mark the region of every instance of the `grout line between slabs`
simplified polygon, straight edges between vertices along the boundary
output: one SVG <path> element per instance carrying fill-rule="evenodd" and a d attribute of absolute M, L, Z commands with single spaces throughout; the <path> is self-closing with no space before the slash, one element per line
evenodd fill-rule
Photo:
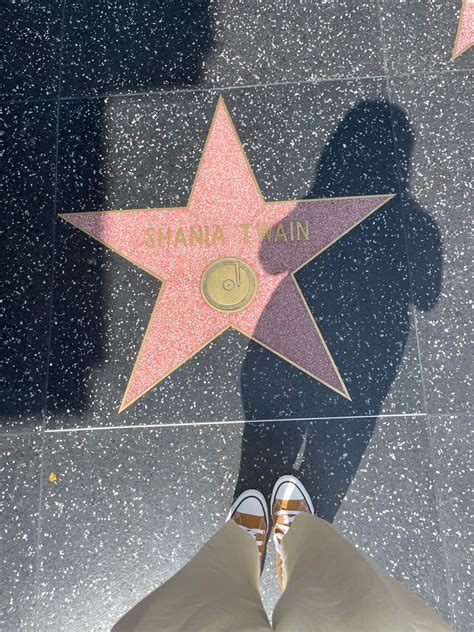
<path fill-rule="evenodd" d="M 445 70 L 435 69 L 418 69 L 410 73 L 396 73 L 392 74 L 338 77 L 315 79 L 302 79 L 286 81 L 264 83 L 224 85 L 200 87 L 192 86 L 180 88 L 157 89 L 145 91 L 74 95 L 53 97 L 11 98 L 7 97 L 0 99 L 0 106 L 25 103 L 33 104 L 45 102 L 62 101 L 87 100 L 134 97 L 166 95 L 175 93 L 216 92 L 227 90 L 242 90 L 254 88 L 267 88 L 297 85 L 317 85 L 322 83 L 384 79 L 407 78 L 416 78 L 420 75 L 429 76 L 449 74 L 472 73 L 473 68 L 450 68 Z"/>
<path fill-rule="evenodd" d="M 426 418 L 426 423 L 428 435 L 430 453 L 432 465 L 433 487 L 437 509 L 440 532 L 440 536 L 446 563 L 446 583 L 452 623 L 455 624 L 456 619 L 454 605 L 454 596 L 452 590 L 452 583 L 453 575 L 449 558 L 445 534 L 448 529 L 444 517 L 444 512 L 441 511 L 439 486 L 436 468 L 438 461 L 435 456 L 433 440 L 433 435 L 430 416 L 428 414 Z"/>
<path fill-rule="evenodd" d="M 182 422 L 163 424 L 158 423 L 154 424 L 135 424 L 112 426 L 88 426 L 84 428 L 71 428 L 49 429 L 44 430 L 45 434 L 50 434 L 72 432 L 80 432 L 90 430 L 133 429 L 190 426 L 220 425 L 233 424 L 260 423 L 273 423 L 286 422 L 336 420 L 373 418 L 375 419 L 407 417 L 432 417 L 441 418 L 464 417 L 473 417 L 474 411 L 467 411 L 444 413 L 402 413 L 371 415 L 357 415 L 337 417 L 321 417 L 299 418 L 272 419 L 254 420 L 228 420 L 208 422 Z M 4 432 L 0 431 L 0 440 L 10 437 L 14 437 L 27 435 L 34 436 L 41 436 L 41 428 L 27 428 L 14 430 Z"/>
<path fill-rule="evenodd" d="M 109 93 L 94 95 L 74 95 L 61 97 L 62 100 L 101 99 L 113 98 L 116 97 L 121 98 L 141 96 L 154 96 L 168 94 L 193 92 L 200 93 L 209 93 L 227 90 L 241 90 L 259 88 L 266 88 L 292 86 L 305 84 L 306 85 L 316 85 L 320 83 L 325 83 L 349 81 L 358 81 L 384 79 L 384 75 L 374 75 L 370 76 L 360 76 L 338 77 L 316 79 L 304 79 L 263 83 L 224 85 L 200 87 L 193 86 L 180 88 L 173 88 L 134 92 L 114 93 Z"/>
<path fill-rule="evenodd" d="M 425 386 L 421 356 L 421 350 L 419 341 L 418 328 L 415 305 L 413 286 L 412 270 L 409 252 L 409 245 L 407 231 L 407 219 L 404 210 L 404 202 L 405 192 L 402 188 L 401 184 L 402 182 L 398 148 L 398 144 L 396 139 L 395 128 L 392 112 L 392 96 L 390 80 L 388 76 L 385 77 L 389 108 L 389 115 L 395 163 L 399 209 L 401 216 L 403 231 L 405 251 L 405 258 L 407 267 L 411 304 L 411 312 L 413 319 L 418 358 L 418 362 L 420 374 L 423 406 L 426 415 L 428 411 Z M 386 70 L 385 42 L 383 34 L 381 13 L 380 0 L 377 0 L 382 40 L 383 60 L 384 67 Z"/>
<path fill-rule="evenodd" d="M 73 428 L 45 429 L 44 433 L 49 434 L 71 432 L 78 432 L 90 430 L 128 429 L 145 428 L 175 427 L 186 426 L 195 426 L 235 424 L 256 423 L 277 423 L 282 422 L 337 420 L 373 418 L 378 419 L 394 417 L 433 417 L 437 418 L 470 417 L 474 416 L 474 411 L 469 410 L 446 413 L 402 413 L 371 415 L 357 415 L 338 417 L 321 417 L 299 418 L 272 419 L 256 420 L 239 420 L 208 422 L 189 422 L 162 424 L 146 424 L 138 425 L 134 424 L 115 426 L 90 426 L 83 428 Z M 41 428 L 24 428 L 8 431 L 0 431 L 0 440 L 10 437 L 25 436 L 23 435 L 37 436 L 41 436 Z"/>
<path fill-rule="evenodd" d="M 109 426 L 89 426 L 82 428 L 72 428 L 46 429 L 44 433 L 49 434 L 68 433 L 105 430 L 128 430 L 150 428 L 154 428 L 158 429 L 166 427 L 191 427 L 210 426 L 267 423 L 298 422 L 327 421 L 331 421 L 357 419 L 374 419 L 389 418 L 412 417 L 426 417 L 426 413 L 396 413 L 392 414 L 366 415 L 359 415 L 332 417 L 312 417 L 290 418 L 277 419 L 235 420 L 228 420 L 204 422 L 186 422 L 166 423 L 144 424 L 136 424 Z"/>

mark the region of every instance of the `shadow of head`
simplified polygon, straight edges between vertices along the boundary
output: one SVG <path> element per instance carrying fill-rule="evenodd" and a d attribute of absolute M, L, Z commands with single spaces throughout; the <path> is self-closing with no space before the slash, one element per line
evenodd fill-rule
<path fill-rule="evenodd" d="M 396 133 L 398 151 L 402 167 L 398 172 L 399 180 L 399 189 L 404 190 L 407 186 L 409 171 L 409 165 L 414 143 L 414 135 L 408 118 L 401 109 L 384 101 L 362 101 L 347 113 L 327 142 L 318 161 L 313 185 L 305 199 L 347 196 L 360 196 L 387 193 L 396 189 L 395 153 L 392 130 Z M 278 229 L 273 225 L 262 240 L 260 251 L 260 259 L 266 271 L 272 274 L 280 274 L 286 271 L 292 272 L 289 253 L 287 259 L 280 242 L 268 237 Z M 295 231 L 303 226 L 307 211 L 304 205 L 297 205 L 285 219 L 283 225 Z"/>

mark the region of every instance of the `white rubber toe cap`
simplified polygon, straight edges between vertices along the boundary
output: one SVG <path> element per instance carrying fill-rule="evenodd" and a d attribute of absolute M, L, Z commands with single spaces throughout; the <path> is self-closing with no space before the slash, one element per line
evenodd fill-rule
<path fill-rule="evenodd" d="M 242 493 L 234 502 L 231 507 L 226 520 L 227 521 L 232 517 L 235 512 L 238 512 L 265 518 L 268 525 L 269 519 L 268 510 L 265 498 L 262 493 L 257 490 L 249 489 Z"/>
<path fill-rule="evenodd" d="M 279 478 L 275 484 L 272 495 L 271 502 L 272 509 L 275 501 L 304 500 L 314 515 L 314 509 L 312 501 L 309 494 L 303 484 L 295 477 L 291 475 L 286 475 Z"/>
<path fill-rule="evenodd" d="M 294 500 L 300 500 L 304 499 L 303 493 L 300 490 L 294 483 L 289 482 L 281 484 L 275 496 L 276 500 L 287 500 L 285 501 Z"/>

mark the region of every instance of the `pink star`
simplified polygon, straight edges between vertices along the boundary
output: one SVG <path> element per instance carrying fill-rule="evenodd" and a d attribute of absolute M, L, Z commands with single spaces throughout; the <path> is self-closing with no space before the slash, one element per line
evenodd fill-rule
<path fill-rule="evenodd" d="M 219 99 L 187 206 L 183 208 L 106 211 L 66 214 L 61 217 L 161 281 L 162 285 L 128 383 L 120 408 L 125 409 L 228 328 L 234 328 L 304 371 L 349 400 L 349 394 L 293 274 L 394 196 L 390 194 L 356 197 L 276 202 L 267 202 L 263 198 L 223 100 Z"/>
<path fill-rule="evenodd" d="M 472 46 L 474 42 L 474 0 L 464 0 L 462 5 L 454 47 L 452 57 L 452 61 L 453 61 Z"/>

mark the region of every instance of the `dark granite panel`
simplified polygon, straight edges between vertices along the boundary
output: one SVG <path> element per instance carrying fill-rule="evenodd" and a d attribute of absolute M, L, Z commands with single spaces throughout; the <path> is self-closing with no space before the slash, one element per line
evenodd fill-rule
<path fill-rule="evenodd" d="M 437 486 L 440 517 L 447 557 L 447 565 L 454 624 L 457 632 L 469 632 L 473 627 L 473 585 L 471 568 L 472 548 L 472 463 L 473 426 L 472 417 L 465 415 L 434 417 L 430 419 L 432 432 L 435 478 Z"/>
<path fill-rule="evenodd" d="M 0 435 L 0 580 L 2 588 L 0 592 L 0 628 L 6 632 L 21 630 L 37 632 L 35 621 L 36 589 L 36 571 L 38 532 L 38 517 L 40 488 L 41 440 L 37 435 L 28 433 L 16 434 Z"/>
<path fill-rule="evenodd" d="M 421 381 L 408 278 L 402 217 L 396 200 L 386 205 L 297 274 L 297 279 L 351 393 L 352 403 L 236 332 L 227 332 L 122 413 L 117 413 L 159 286 L 158 282 L 61 220 L 58 224 L 57 261 L 51 378 L 49 404 L 50 427 L 142 424 L 190 421 L 324 417 L 422 411 Z M 388 193 L 397 189 L 391 122 L 384 81 L 361 81 L 227 91 L 223 94 L 266 200 Z M 104 100 L 63 102 L 61 113 L 58 197 L 60 211 L 176 206 L 185 205 L 216 102 L 217 94 L 181 92 L 147 97 L 108 98 Z M 418 206 L 415 221 L 423 224 L 425 212 Z M 437 288 L 426 288 L 431 301 L 435 302 Z M 403 120 L 402 110 L 391 113 Z"/>
<path fill-rule="evenodd" d="M 398 149 L 411 271 L 413 291 L 417 308 L 417 326 L 427 408 L 430 413 L 468 412 L 472 407 L 472 358 L 469 352 L 469 336 L 472 329 L 472 311 L 469 301 L 469 288 L 471 284 L 472 242 L 469 238 L 472 209 L 472 185 L 470 115 L 472 96 L 472 77 L 468 72 L 415 78 L 399 78 L 391 81 L 392 97 L 397 106 L 405 110 L 408 123 L 395 120 L 395 133 Z M 427 210 L 421 218 L 418 211 L 419 204 Z M 413 138 L 412 144 L 406 144 L 404 140 L 411 133 Z"/>
<path fill-rule="evenodd" d="M 62 0 L 25 0 L 17 1 L 11 0 L 2 3 L 2 37 L 4 41 L 2 48 L 3 63 L 0 84 L 0 99 L 21 98 L 55 97 L 58 93 L 59 84 L 58 80 L 60 59 L 61 42 Z"/>
<path fill-rule="evenodd" d="M 346 77 L 361 77 L 383 74 L 383 60 L 379 17 L 376 0 L 327 2 L 306 1 L 294 3 L 263 0 L 225 0 L 219 3 L 208 0 L 167 0 L 159 2 L 137 0 L 96 2 L 73 0 L 67 3 L 62 74 L 62 95 L 74 96 L 150 91 L 168 88 L 200 86 L 213 87 Z"/>
<path fill-rule="evenodd" d="M 2 205 L 2 259 L 1 276 L 2 298 L 0 304 L 2 324 L 2 350 L 0 382 L 0 428 L 5 429 L 31 428 L 41 425 L 45 396 L 51 290 L 51 280 L 53 249 L 53 208 L 55 168 L 56 103 L 49 102 L 33 104 L 13 104 L 1 106 L 5 146 L 3 164 L 4 186 L 0 194 Z"/>
<path fill-rule="evenodd" d="M 336 516 L 335 525 L 392 575 L 410 587 L 447 620 L 452 620 L 447 587 L 446 559 L 443 543 L 443 527 L 438 513 L 428 425 L 424 417 L 414 418 L 379 419 L 369 444 L 345 498 Z"/>
<path fill-rule="evenodd" d="M 452 61 L 452 59 L 461 8 L 463 0 L 381 0 L 382 28 L 388 72 L 392 74 L 421 73 L 432 70 L 450 71 L 473 67 L 474 51 L 471 49 Z"/>
<path fill-rule="evenodd" d="M 375 558 L 377 562 L 418 593 L 444 615 L 447 609 L 445 566 L 434 496 L 429 444 L 425 421 L 418 419 L 395 418 L 376 420 L 354 419 L 302 423 L 288 422 L 204 425 L 154 429 L 104 430 L 49 434 L 44 474 L 54 471 L 59 475 L 56 483 L 47 484 L 44 505 L 39 607 L 41 630 L 77 630 L 108 629 L 131 605 L 173 574 L 222 526 L 234 494 L 248 486 L 255 486 L 267 494 L 279 475 L 292 472 L 301 478 L 315 500 L 316 512 L 328 518 L 336 514 L 336 527 Z M 270 540 L 262 583 L 265 606 L 270 610 L 278 597 L 273 546 Z"/>

